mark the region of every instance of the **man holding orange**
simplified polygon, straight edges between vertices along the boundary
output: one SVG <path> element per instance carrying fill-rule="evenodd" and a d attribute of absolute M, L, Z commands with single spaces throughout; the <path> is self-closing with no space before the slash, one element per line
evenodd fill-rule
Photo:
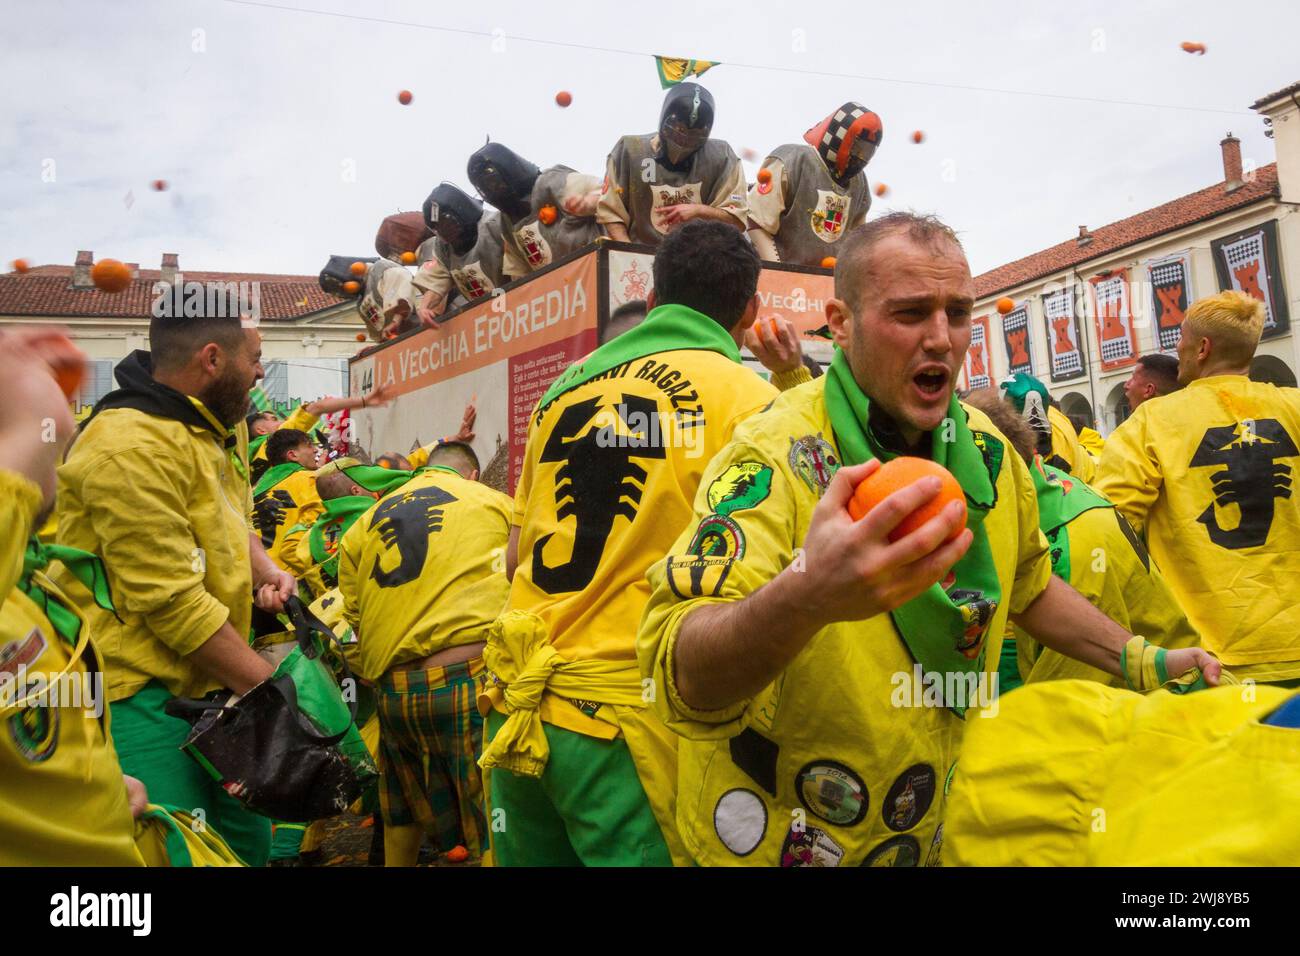
<path fill-rule="evenodd" d="M 638 658 L 661 717 L 680 735 L 677 822 L 687 849 L 699 865 L 917 865 L 940 860 L 943 800 L 968 717 L 993 701 L 989 689 L 1008 615 L 1043 644 L 1120 676 L 1141 691 L 1159 686 L 1158 674 L 1180 675 L 1199 667 L 1209 683 L 1217 682 L 1219 665 L 1198 648 L 1163 652 L 1111 622 L 1061 579 L 1053 578 L 1028 469 L 984 415 L 957 402 L 952 388 L 969 343 L 974 290 L 964 253 L 952 230 L 934 218 L 898 212 L 852 230 L 841 249 L 827 318 L 838 349 L 826 376 L 781 394 L 767 410 L 737 427 L 731 442 L 707 466 L 695 503 L 695 522 L 648 574 L 653 591 L 638 636 Z M 857 521 L 848 512 L 856 487 L 899 455 L 930 459 L 950 472 L 962 490 L 915 530 L 899 534 L 899 525 L 942 493 L 935 475 L 899 482 Z"/>

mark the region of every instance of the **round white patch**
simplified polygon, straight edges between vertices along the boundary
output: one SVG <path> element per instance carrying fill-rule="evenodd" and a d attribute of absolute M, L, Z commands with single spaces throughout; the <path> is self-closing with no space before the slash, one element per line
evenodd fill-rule
<path fill-rule="evenodd" d="M 743 789 L 732 789 L 722 795 L 715 808 L 714 815 L 715 830 L 720 840 L 730 851 L 739 856 L 747 855 L 757 848 L 764 836 L 767 822 L 767 811 L 761 798 L 751 791 Z"/>

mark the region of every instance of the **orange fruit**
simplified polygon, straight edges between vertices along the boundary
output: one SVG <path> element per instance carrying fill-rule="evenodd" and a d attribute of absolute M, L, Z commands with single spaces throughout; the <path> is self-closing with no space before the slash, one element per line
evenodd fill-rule
<path fill-rule="evenodd" d="M 367 266 L 365 262 L 357 261 L 351 264 L 350 271 L 354 276 L 364 276 L 367 270 Z"/>
<path fill-rule="evenodd" d="M 408 265 L 414 264 L 416 261 L 416 253 L 409 251 L 401 252 L 400 260 L 403 264 Z"/>
<path fill-rule="evenodd" d="M 411 103 L 413 96 L 409 90 L 403 90 L 399 92 L 398 97 L 399 102 L 403 105 L 407 105 Z"/>
<path fill-rule="evenodd" d="M 919 144 L 923 142 L 925 137 L 924 131 L 917 130 L 912 133 L 912 140 L 915 144 Z"/>
<path fill-rule="evenodd" d="M 350 280 L 343 283 L 342 288 L 345 293 L 352 294 L 357 294 L 361 288 L 360 283 L 353 280 Z"/>
<path fill-rule="evenodd" d="M 87 367 L 85 355 L 67 335 L 52 334 L 36 343 L 36 350 L 49 366 L 51 372 L 66 398 L 70 399 L 78 392 L 85 378 Z"/>
<path fill-rule="evenodd" d="M 827 269 L 834 269 L 836 265 L 837 259 L 835 256 L 826 256 L 821 261 L 821 267 Z"/>
<path fill-rule="evenodd" d="M 570 92 L 566 91 L 560 91 L 555 96 L 555 102 L 562 108 L 566 108 L 572 104 L 572 96 Z"/>
<path fill-rule="evenodd" d="M 464 846 L 458 845 L 446 853 L 446 858 L 449 862 L 458 863 L 463 862 L 469 858 L 468 850 Z"/>
<path fill-rule="evenodd" d="M 996 307 L 999 314 L 1005 315 L 1013 311 L 1016 306 L 1014 300 L 1009 297 L 1002 297 L 997 300 Z"/>
<path fill-rule="evenodd" d="M 757 181 L 764 184 L 769 183 L 772 177 L 771 171 L 767 168 L 762 168 L 757 172 L 756 177 Z"/>
<path fill-rule="evenodd" d="M 12 269 L 15 273 L 24 274 L 29 271 L 31 265 L 24 259 L 20 258 L 13 261 L 12 265 Z"/>
<path fill-rule="evenodd" d="M 556 221 L 558 214 L 556 207 L 552 205 L 545 205 L 538 211 L 538 221 L 545 225 L 551 225 Z"/>
<path fill-rule="evenodd" d="M 859 520 L 888 496 L 926 477 L 935 476 L 941 480 L 941 489 L 933 499 L 903 519 L 889 535 L 890 542 L 896 541 L 919 528 L 942 511 L 953 500 L 965 502 L 965 496 L 958 482 L 948 470 L 933 461 L 909 456 L 901 456 L 885 463 L 857 486 L 848 506 L 849 513 L 854 520 Z M 966 527 L 965 511 L 962 520 L 945 541 L 954 541 Z"/>
<path fill-rule="evenodd" d="M 889 187 L 883 183 L 878 183 L 873 191 L 877 197 L 884 197 L 889 191 Z"/>
<path fill-rule="evenodd" d="M 107 293 L 120 293 L 130 285 L 132 280 L 130 269 L 120 261 L 113 259 L 104 259 L 94 264 L 91 270 L 91 280 L 97 288 Z"/>
<path fill-rule="evenodd" d="M 169 187 L 166 181 L 162 179 L 157 179 L 152 182 L 152 188 L 156 191 L 164 191 Z"/>
<path fill-rule="evenodd" d="M 356 333 L 356 342 L 365 342 L 367 337 L 365 333 Z"/>
<path fill-rule="evenodd" d="M 1185 52 L 1203 55 L 1206 51 L 1206 47 L 1203 43 L 1191 41 L 1184 41 L 1180 46 Z"/>

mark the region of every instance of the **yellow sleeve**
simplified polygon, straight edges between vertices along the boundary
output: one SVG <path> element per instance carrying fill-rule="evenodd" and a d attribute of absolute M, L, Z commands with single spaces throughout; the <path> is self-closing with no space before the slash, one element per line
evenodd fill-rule
<path fill-rule="evenodd" d="M 154 454 L 119 455 L 107 459 L 86 476 L 83 493 L 92 529 L 108 574 L 113 600 L 118 609 L 139 616 L 152 635 L 180 655 L 188 655 L 209 639 L 230 617 L 229 609 L 206 589 L 204 562 L 194 560 L 200 549 L 191 529 L 184 488 L 178 483 L 186 478 L 184 462 L 167 460 L 157 447 Z"/>
<path fill-rule="evenodd" d="M 343 598 L 343 618 L 356 634 L 360 637 L 359 584 L 357 571 L 363 539 L 365 533 L 362 520 L 357 520 L 352 524 L 339 543 L 337 551 L 338 559 L 338 588 Z"/>
<path fill-rule="evenodd" d="M 798 368 L 785 372 L 773 373 L 770 381 L 773 386 L 780 391 L 785 391 L 813 380 L 811 372 L 807 367 L 801 364 Z"/>
<path fill-rule="evenodd" d="M 760 183 L 756 182 L 748 189 L 748 219 L 769 234 L 775 236 L 779 230 L 781 217 L 786 210 L 787 177 L 783 161 L 769 155 L 761 168 L 771 172 L 770 187 L 765 193 L 759 189 Z"/>
<path fill-rule="evenodd" d="M 528 499 L 532 482 L 534 454 L 533 439 L 534 432 L 533 425 L 536 415 L 535 410 L 529 418 L 529 429 L 521 471 L 515 491 L 510 520 L 511 525 L 522 527 L 524 523 Z"/>
<path fill-rule="evenodd" d="M 305 405 L 300 404 L 285 420 L 281 427 L 296 429 L 309 433 L 319 423 L 319 417 L 309 412 Z"/>
<path fill-rule="evenodd" d="M 597 208 L 596 219 L 599 224 L 618 223 L 629 225 L 631 217 L 623 198 L 624 190 L 629 187 L 626 166 L 626 149 L 621 138 L 607 157 L 606 175 Z"/>
<path fill-rule="evenodd" d="M 311 565 L 307 536 L 312 523 L 304 520 L 286 531 L 275 554 L 269 555 L 287 571 L 296 577 L 300 577 L 310 569 Z"/>
<path fill-rule="evenodd" d="M 777 464 L 749 444 L 734 441 L 715 456 L 706 469 L 696 496 L 693 521 L 680 535 L 667 556 L 651 565 L 646 575 L 652 591 L 637 636 L 637 653 L 642 676 L 652 679 L 657 713 L 676 734 L 692 739 L 722 739 L 738 733 L 751 700 L 743 700 L 717 711 L 698 711 L 681 698 L 674 676 L 674 650 L 683 619 L 702 606 L 739 601 L 769 581 L 794 559 L 797 506 L 795 492 Z M 708 489 L 730 466 L 743 462 L 758 470 L 752 481 L 761 487 L 764 473 L 770 491 L 753 505 L 716 516 L 708 505 Z M 703 554 L 696 540 L 700 530 L 721 531 L 713 539 L 732 542 L 725 553 Z"/>
<path fill-rule="evenodd" d="M 1146 418 L 1140 409 L 1108 437 L 1093 485 L 1095 489 L 1109 499 L 1139 533 L 1145 530 L 1148 513 L 1161 492 L 1162 477 L 1153 442 L 1146 426 Z"/>
<path fill-rule="evenodd" d="M 1018 549 L 1017 564 L 1009 611 L 1011 615 L 1020 614 L 1042 593 L 1049 583 L 1052 575 L 1048 543 L 1040 528 L 1036 493 L 1027 467 L 1019 455 L 1008 444 L 1003 465 L 1012 469 L 1015 486 L 1018 517 Z"/>
<path fill-rule="evenodd" d="M 728 213 L 736 219 L 742 228 L 747 226 L 749 215 L 748 211 L 747 188 L 743 168 L 739 159 L 732 152 L 730 165 L 715 187 L 713 194 L 708 201 L 711 206 Z"/>
<path fill-rule="evenodd" d="M 17 472 L 0 469 L 0 513 L 5 518 L 0 524 L 7 532 L 0 536 L 0 603 L 16 586 L 22 574 L 23 558 L 28 540 L 32 534 L 36 517 L 40 510 L 43 498 L 39 485 Z"/>

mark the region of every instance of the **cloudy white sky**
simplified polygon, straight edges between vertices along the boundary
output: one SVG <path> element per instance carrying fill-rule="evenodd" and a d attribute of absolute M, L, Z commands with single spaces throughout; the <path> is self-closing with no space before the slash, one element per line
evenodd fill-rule
<path fill-rule="evenodd" d="M 850 4 L 709 0 L 518 2 L 283 0 L 3 0 L 0 76 L 0 268 L 19 255 L 38 263 L 71 263 L 78 248 L 156 268 L 163 251 L 179 252 L 182 268 L 315 274 L 330 254 L 370 255 L 376 225 L 389 212 L 416 209 L 442 178 L 465 185 L 465 158 L 490 135 L 543 166 L 559 162 L 597 174 L 618 135 L 653 129 L 662 97 L 651 54 L 721 60 L 703 79 L 719 103 L 714 135 L 759 153 L 791 141 L 845 100 L 859 100 L 883 116 L 886 138 L 867 174 L 892 190 L 871 212 L 903 207 L 936 212 L 962 232 L 976 273 L 1073 236 L 1082 222 L 1093 228 L 1220 180 L 1219 141 L 1229 129 L 1239 137 L 1247 161 L 1272 162 L 1273 146 L 1249 103 L 1300 78 L 1300 6 L 1290 0 L 1162 2 L 857 2 Z M 1207 43 L 1204 57 L 1181 51 L 1184 39 Z M 553 104 L 559 89 L 574 94 L 567 111 Z M 395 98 L 403 88 L 415 95 L 405 108 Z M 171 184 L 165 193 L 149 189 L 157 177 Z M 926 132 L 923 146 L 910 142 L 914 128 Z"/>

